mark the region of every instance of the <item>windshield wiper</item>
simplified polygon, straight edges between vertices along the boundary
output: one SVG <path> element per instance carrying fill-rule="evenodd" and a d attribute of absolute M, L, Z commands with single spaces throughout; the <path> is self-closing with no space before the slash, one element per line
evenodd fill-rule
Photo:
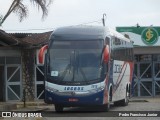
<path fill-rule="evenodd" d="M 80 66 L 79 63 L 79 52 L 76 53 L 78 53 L 77 56 L 77 65 L 76 63 L 77 69 L 77 75 L 78 73 L 78 69 L 79 69 L 85 82 L 87 83 L 85 84 L 88 84 L 86 76 L 83 70 Z"/>
<path fill-rule="evenodd" d="M 71 57 L 72 57 L 70 54 L 70 62 L 66 67 L 63 73 L 62 74 L 61 78 L 59 82 L 63 81 L 67 73 L 68 70 L 70 74 L 71 70 L 71 66 L 73 65 L 73 61 Z"/>
<path fill-rule="evenodd" d="M 60 82 L 64 80 L 62 79 L 64 79 L 66 75 L 68 70 L 69 70 L 69 74 L 70 73 L 71 65 L 69 63 L 62 74 L 60 81 Z"/>
<path fill-rule="evenodd" d="M 82 75 L 85 82 L 88 83 L 87 80 L 86 76 L 81 67 L 79 68 Z"/>

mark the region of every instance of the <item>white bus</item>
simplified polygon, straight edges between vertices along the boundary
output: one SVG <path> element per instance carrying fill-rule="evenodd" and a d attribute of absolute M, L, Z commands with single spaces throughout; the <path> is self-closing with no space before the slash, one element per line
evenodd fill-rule
<path fill-rule="evenodd" d="M 46 103 L 53 104 L 55 105 L 55 110 L 58 112 L 63 111 L 63 107 L 69 107 L 80 106 L 78 107 L 87 106 L 103 106 L 104 110 L 109 110 L 111 101 L 116 105 L 128 105 L 132 80 L 133 78 L 133 65 L 134 67 L 133 58 L 133 42 L 129 39 L 125 37 L 121 34 L 115 31 L 105 27 L 89 26 L 75 26 L 73 27 L 63 27 L 55 30 L 52 34 L 49 41 L 48 45 L 43 46 L 40 50 L 39 55 L 39 62 L 42 63 L 44 62 L 45 68 L 45 97 L 44 99 Z M 43 61 L 45 57 L 45 62 Z M 47 53 L 45 52 L 47 49 Z"/>

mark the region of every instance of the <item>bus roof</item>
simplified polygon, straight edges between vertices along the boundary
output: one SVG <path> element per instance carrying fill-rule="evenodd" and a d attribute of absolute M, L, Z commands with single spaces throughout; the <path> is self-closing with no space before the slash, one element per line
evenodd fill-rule
<path fill-rule="evenodd" d="M 131 40 L 127 38 L 122 34 L 112 29 L 108 28 L 108 34 L 112 36 L 114 36 L 128 42 L 131 42 Z"/>
<path fill-rule="evenodd" d="M 99 26 L 70 26 L 66 27 L 62 27 L 55 30 L 52 35 L 55 36 L 59 36 L 65 38 L 73 38 L 73 39 L 77 38 L 77 35 L 79 39 L 84 39 L 82 38 L 89 39 L 105 39 L 106 36 L 114 36 L 123 40 L 130 42 L 130 40 L 122 35 L 123 34 L 118 33 L 118 32 L 107 27 Z"/>

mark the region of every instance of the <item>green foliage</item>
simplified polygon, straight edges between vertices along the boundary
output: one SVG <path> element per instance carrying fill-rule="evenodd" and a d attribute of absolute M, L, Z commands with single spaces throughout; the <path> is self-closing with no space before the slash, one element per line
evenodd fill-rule
<path fill-rule="evenodd" d="M 4 16 L 0 18 L 0 25 L 4 24 L 3 23 L 8 17 L 11 13 L 16 13 L 19 18 L 20 23 L 24 18 L 26 18 L 28 15 L 28 7 L 23 0 L 13 0 L 13 1 L 7 12 Z M 30 0 L 30 1 L 33 5 L 39 9 L 43 10 L 42 11 L 42 18 L 45 18 L 48 14 L 48 8 L 50 4 L 51 4 L 53 0 Z"/>

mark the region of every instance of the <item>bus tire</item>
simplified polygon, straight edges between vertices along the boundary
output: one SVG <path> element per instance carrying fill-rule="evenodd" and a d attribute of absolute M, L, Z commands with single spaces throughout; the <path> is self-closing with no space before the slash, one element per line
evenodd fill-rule
<path fill-rule="evenodd" d="M 105 106 L 105 111 L 109 111 L 111 105 L 110 105 L 112 101 L 112 86 L 111 86 L 108 96 L 108 102 Z"/>
<path fill-rule="evenodd" d="M 63 112 L 63 106 L 57 105 L 55 105 L 55 111 L 58 112 Z"/>
<path fill-rule="evenodd" d="M 110 107 L 110 101 L 108 101 L 108 103 L 102 106 L 102 111 L 107 111 L 105 112 L 109 111 Z"/>
<path fill-rule="evenodd" d="M 110 107 L 110 103 L 108 103 L 102 106 L 101 107 L 100 111 L 107 112 L 109 111 Z"/>
<path fill-rule="evenodd" d="M 108 104 L 106 106 L 106 110 L 104 111 L 109 111 L 110 107 L 110 102 L 108 102 Z"/>
<path fill-rule="evenodd" d="M 114 106 L 120 106 L 121 105 L 120 101 L 116 101 L 115 103 L 114 101 Z"/>
<path fill-rule="evenodd" d="M 127 106 L 129 102 L 129 95 L 128 90 L 126 90 L 125 99 L 122 100 L 121 103 L 122 106 Z"/>

